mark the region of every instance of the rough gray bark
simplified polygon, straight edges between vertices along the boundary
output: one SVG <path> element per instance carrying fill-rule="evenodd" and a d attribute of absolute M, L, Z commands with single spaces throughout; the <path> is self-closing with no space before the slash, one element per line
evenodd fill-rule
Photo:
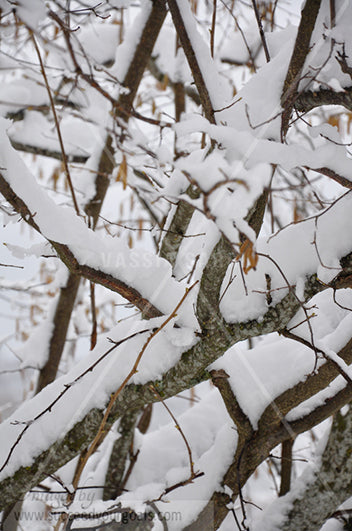
<path fill-rule="evenodd" d="M 336 413 L 331 429 L 329 438 L 321 459 L 321 464 L 315 472 L 313 481 L 309 483 L 294 501 L 292 509 L 288 514 L 285 522 L 281 527 L 281 531 L 318 531 L 323 524 L 343 502 L 352 495 L 352 459 L 351 444 L 352 422 L 352 412 L 351 407 L 344 417 L 340 411 Z"/>
<path fill-rule="evenodd" d="M 352 388 L 348 385 L 333 397 L 311 412 L 296 421 L 288 422 L 285 418 L 288 412 L 302 401 L 298 399 L 303 386 L 312 396 L 329 385 L 326 379 L 328 371 L 330 382 L 339 374 L 336 368 L 330 361 L 320 367 L 316 373 L 309 375 L 310 380 L 308 384 L 299 383 L 275 399 L 263 413 L 258 424 L 258 429 L 254 431 L 249 420 L 240 407 L 227 380 L 228 377 L 224 371 L 213 371 L 211 375 L 213 383 L 219 390 L 223 399 L 228 412 L 236 427 L 238 436 L 237 448 L 232 462 L 224 476 L 222 485 L 232 490 L 232 498 L 221 490 L 214 492 L 209 502 L 193 523 L 186 528 L 187 531 L 201 531 L 207 524 L 209 511 L 213 510 L 215 529 L 218 528 L 228 513 L 230 501 L 234 501 L 249 478 L 259 465 L 268 457 L 270 453 L 278 444 L 291 439 L 308 430 L 339 410 L 342 406 L 352 398 Z M 350 340 L 338 354 L 346 363 L 350 363 L 352 359 L 352 340 Z M 299 525 L 283 531 L 302 530 Z M 348 440 L 348 428 L 345 434 Z M 291 400 L 286 399 L 289 393 Z M 337 444 L 336 439 L 333 444 Z"/>
<path fill-rule="evenodd" d="M 217 359 L 231 346 L 240 340 L 275 331 L 284 328 L 296 312 L 299 306 L 296 298 L 290 294 L 274 307 L 270 308 L 261 322 L 252 321 L 230 325 L 223 323 L 222 327 L 214 329 L 209 334 L 204 336 L 190 349 L 185 352 L 177 364 L 165 374 L 161 380 L 143 385 L 127 385 L 120 394 L 119 400 L 115 402 L 108 420 L 107 429 L 128 410 L 141 409 L 144 405 L 163 399 L 173 396 L 211 377 L 207 369 L 208 365 Z M 53 472 L 69 461 L 87 447 L 97 433 L 103 417 L 103 410 L 93 409 L 66 434 L 49 448 L 38 455 L 31 466 L 20 468 L 13 476 L 3 480 L 0 484 L 2 495 L 0 503 L 0 509 L 5 509 L 31 488 L 36 485 L 49 474 Z M 314 276 L 307 280 L 306 295 L 308 299 L 324 288 Z M 272 443 L 270 439 L 259 455 L 266 456 L 265 448 Z M 307 385 L 307 395 L 315 394 L 316 390 L 313 385 L 311 394 Z M 333 365 L 331 369 L 331 375 L 336 375 L 336 369 Z M 159 396 L 154 394 L 151 385 L 157 389 Z M 280 431 L 281 437 L 285 438 L 285 432 Z M 280 443 L 280 439 L 275 440 L 275 444 Z M 265 428 L 265 436 L 269 435 Z M 254 470 L 249 468 L 250 474 Z M 265 441 L 261 440 L 262 446 Z"/>

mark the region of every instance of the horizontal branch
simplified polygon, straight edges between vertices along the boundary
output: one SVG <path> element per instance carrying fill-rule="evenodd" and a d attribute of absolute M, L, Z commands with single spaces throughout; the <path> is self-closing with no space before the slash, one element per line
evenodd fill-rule
<path fill-rule="evenodd" d="M 19 142 L 13 139 L 10 139 L 12 146 L 18 151 L 24 152 L 47 157 L 62 161 L 62 152 L 46 148 Z M 73 163 L 84 163 L 88 160 L 89 156 L 88 154 L 77 154 L 68 152 L 67 155 L 68 162 Z"/>
<path fill-rule="evenodd" d="M 340 105 L 351 111 L 352 109 L 352 87 L 346 87 L 342 92 L 338 92 L 328 89 L 321 88 L 316 91 L 305 91 L 300 93 L 295 100 L 295 108 L 300 112 L 308 112 L 313 109 L 325 105 Z"/>

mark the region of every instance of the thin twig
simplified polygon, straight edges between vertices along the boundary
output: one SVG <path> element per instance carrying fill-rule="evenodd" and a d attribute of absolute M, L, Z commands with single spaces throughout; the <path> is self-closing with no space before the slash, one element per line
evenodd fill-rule
<path fill-rule="evenodd" d="M 49 98 L 59 142 L 62 155 L 62 160 L 67 181 L 70 189 L 75 210 L 79 217 L 80 213 L 74 190 L 70 173 L 68 165 L 68 162 L 61 133 L 59 121 L 57 115 L 53 98 L 44 66 L 39 48 L 36 41 L 35 37 L 32 31 L 28 29 L 31 38 L 35 48 L 38 58 L 40 65 L 41 70 Z"/>
<path fill-rule="evenodd" d="M 210 47 L 211 57 L 214 58 L 214 46 L 215 34 L 216 16 L 217 4 L 217 0 L 213 0 L 213 6 L 212 21 L 210 33 Z"/>
<path fill-rule="evenodd" d="M 260 35 L 267 62 L 270 62 L 270 56 L 266 41 L 265 35 L 264 33 L 262 24 L 258 9 L 256 2 L 256 0 L 252 0 L 252 3 L 255 15 L 257 22 Z"/>
<path fill-rule="evenodd" d="M 323 356 L 325 360 L 331 362 L 340 374 L 346 381 L 350 385 L 352 385 L 352 380 L 350 377 L 342 368 L 338 363 L 322 350 L 313 345 L 308 341 L 301 337 L 285 329 L 280 332 L 283 336 L 301 343 L 314 351 L 319 353 Z"/>
<path fill-rule="evenodd" d="M 92 324 L 91 337 L 90 350 L 93 350 L 96 344 L 97 340 L 97 321 L 96 314 L 95 293 L 95 284 L 92 282 L 90 282 L 90 296 L 91 306 Z"/>
<path fill-rule="evenodd" d="M 161 396 L 156 389 L 154 385 L 151 385 L 151 388 L 154 394 L 158 397 L 160 401 L 167 411 L 174 422 L 175 424 L 175 428 L 180 432 L 182 439 L 183 439 L 187 449 L 189 459 L 190 469 L 190 476 L 193 478 L 195 475 L 194 469 L 194 465 L 191 448 L 183 431 L 179 423 L 174 415 Z"/>
<path fill-rule="evenodd" d="M 69 391 L 69 389 L 73 386 L 87 374 L 95 369 L 96 366 L 114 350 L 124 342 L 140 334 L 150 331 L 150 329 L 144 329 L 128 336 L 117 342 L 114 342 L 114 345 L 105 352 L 90 366 L 70 383 L 68 384 L 64 384 L 64 388 L 50 403 L 46 408 L 41 411 L 32 419 L 25 421 L 15 421 L 11 424 L 17 425 L 21 424 L 26 426 L 18 436 L 11 448 L 3 464 L 0 468 L 1 473 L 8 463 L 15 449 L 18 445 L 27 430 L 40 418 L 45 414 L 52 411 L 53 406 Z"/>
<path fill-rule="evenodd" d="M 143 355 L 152 339 L 175 317 L 179 309 L 188 295 L 189 293 L 198 282 L 197 280 L 190 288 L 186 288 L 184 295 L 171 313 L 157 329 L 154 329 L 143 346 L 136 359 L 130 371 L 116 391 L 112 394 L 99 428 L 89 448 L 81 456 L 75 472 L 75 476 L 72 483 L 75 489 L 78 485 L 80 478 L 89 458 L 96 450 L 104 439 L 106 434 L 105 428 L 111 411 L 118 397 L 129 381 L 138 371 L 138 367 Z"/>

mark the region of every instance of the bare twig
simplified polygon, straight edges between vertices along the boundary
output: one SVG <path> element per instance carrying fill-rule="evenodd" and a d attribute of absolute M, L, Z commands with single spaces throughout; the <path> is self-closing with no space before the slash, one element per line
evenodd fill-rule
<path fill-rule="evenodd" d="M 252 0 L 252 3 L 257 23 L 262 43 L 265 54 L 266 60 L 268 62 L 270 62 L 270 56 L 263 28 L 261 20 L 256 2 L 256 0 Z"/>
<path fill-rule="evenodd" d="M 107 433 L 106 429 L 107 421 L 114 404 L 121 392 L 126 386 L 130 380 L 138 371 L 138 367 L 143 355 L 152 339 L 175 317 L 179 309 L 188 295 L 189 293 L 198 282 L 197 280 L 190 288 L 186 288 L 184 295 L 171 313 L 158 328 L 153 330 L 138 355 L 131 369 L 118 388 L 111 396 L 110 400 L 106 409 L 98 431 L 89 448 L 81 455 L 75 472 L 75 476 L 72 483 L 75 489 L 78 485 L 80 478 L 89 458 L 96 450 L 104 439 Z"/>
<path fill-rule="evenodd" d="M 73 202 L 76 213 L 79 217 L 80 213 L 74 189 L 68 165 L 68 162 L 61 133 L 61 129 L 57 115 L 53 98 L 43 62 L 42 59 L 41 54 L 34 35 L 32 31 L 28 29 L 39 60 L 41 70 L 45 84 L 47 90 L 54 119 L 57 133 L 62 155 L 62 160 L 64 167 L 65 174 L 67 179 Z"/>

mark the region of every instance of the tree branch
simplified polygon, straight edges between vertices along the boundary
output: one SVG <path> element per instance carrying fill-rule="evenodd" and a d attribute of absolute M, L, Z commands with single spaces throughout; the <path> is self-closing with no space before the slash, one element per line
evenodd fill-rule
<path fill-rule="evenodd" d="M 298 93 L 298 87 L 303 67 L 310 48 L 310 42 L 320 8 L 321 0 L 307 0 L 302 11 L 301 19 L 289 67 L 284 83 L 281 99 L 281 105 L 283 109 L 282 118 L 282 140 L 285 138 L 288 128 L 291 115 Z"/>
<path fill-rule="evenodd" d="M 187 58 L 200 98 L 203 110 L 204 110 L 205 116 L 211 123 L 215 123 L 214 112 L 212 105 L 210 96 L 198 60 L 197 56 L 187 31 L 183 17 L 178 5 L 177 0 L 168 0 L 168 4 L 173 21 L 183 49 Z"/>
<path fill-rule="evenodd" d="M 340 412 L 336 413 L 331 429 L 329 439 L 321 459 L 321 466 L 314 472 L 314 480 L 309 482 L 304 489 L 294 501 L 292 508 L 286 517 L 285 522 L 279 527 L 284 531 L 291 531 L 299 529 L 303 531 L 318 531 L 326 520 L 338 507 L 344 501 L 352 495 L 352 457 L 351 448 L 352 412 L 351 407 L 344 417 Z"/>
<path fill-rule="evenodd" d="M 316 91 L 310 91 L 306 90 L 297 95 L 295 102 L 295 107 L 297 111 L 306 113 L 315 108 L 325 105 L 341 105 L 351 112 L 352 108 L 352 87 L 346 87 L 342 92 L 336 92 L 330 89 L 326 89 L 320 88 Z"/>
<path fill-rule="evenodd" d="M 125 283 L 109 274 L 89 266 L 80 264 L 72 252 L 66 245 L 50 240 L 48 240 L 57 253 L 59 257 L 73 274 L 78 275 L 118 293 L 141 310 L 148 317 L 155 317 L 163 314 L 136 290 Z M 15 194 L 4 177 L 0 173 L 0 191 L 5 198 L 22 217 L 32 227 L 41 234 L 40 228 L 36 223 L 32 214 L 21 198 Z"/>

